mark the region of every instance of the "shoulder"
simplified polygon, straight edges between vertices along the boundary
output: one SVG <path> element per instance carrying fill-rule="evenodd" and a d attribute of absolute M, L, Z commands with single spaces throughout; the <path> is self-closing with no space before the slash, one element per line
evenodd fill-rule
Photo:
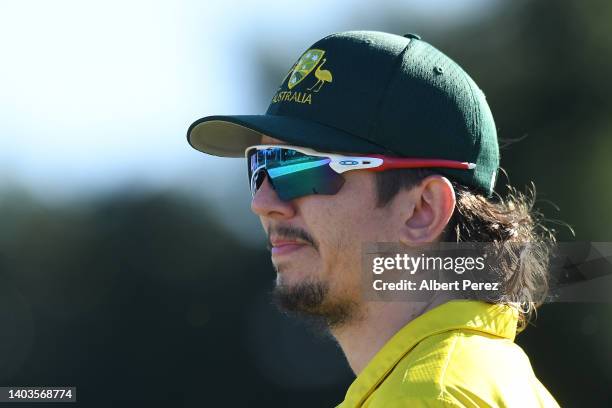
<path fill-rule="evenodd" d="M 557 406 L 553 399 L 535 377 L 528 358 L 520 347 L 510 340 L 480 332 L 467 330 L 453 330 L 427 337 L 404 357 L 388 376 L 373 395 L 373 399 L 381 399 L 382 405 L 374 404 L 373 406 L 401 407 L 405 406 L 456 407 L 521 406 Z"/>

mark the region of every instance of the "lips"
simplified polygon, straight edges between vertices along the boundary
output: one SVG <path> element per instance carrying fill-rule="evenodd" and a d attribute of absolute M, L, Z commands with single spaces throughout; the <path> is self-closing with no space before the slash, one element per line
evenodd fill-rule
<path fill-rule="evenodd" d="M 293 240 L 277 239 L 273 239 L 270 241 L 272 246 L 271 250 L 272 256 L 285 255 L 297 251 L 307 246 L 308 244 L 299 241 Z"/>

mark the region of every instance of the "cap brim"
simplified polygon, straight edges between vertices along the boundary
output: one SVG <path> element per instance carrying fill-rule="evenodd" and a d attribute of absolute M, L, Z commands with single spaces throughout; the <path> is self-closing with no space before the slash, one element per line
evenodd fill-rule
<path fill-rule="evenodd" d="M 274 115 L 233 115 L 231 116 L 210 116 L 198 120 L 189 127 L 187 137 L 189 144 L 194 148 L 205 153 L 225 157 L 243 157 L 246 148 L 253 145 L 261 144 L 261 136 L 266 135 L 293 145 L 304 146 L 319 150 L 358 153 L 389 153 L 389 151 L 373 143 L 340 130 L 313 121 Z"/>

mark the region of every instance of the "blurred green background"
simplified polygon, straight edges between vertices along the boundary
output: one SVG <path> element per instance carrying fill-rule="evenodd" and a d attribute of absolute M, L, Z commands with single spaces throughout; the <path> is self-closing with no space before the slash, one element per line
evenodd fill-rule
<path fill-rule="evenodd" d="M 3 35 L 15 54 L 2 56 L 0 181 L 0 385 L 76 385 L 80 406 L 153 406 L 328 407 L 340 402 L 353 377 L 339 348 L 329 339 L 313 334 L 303 323 L 285 318 L 270 305 L 269 295 L 274 275 L 258 221 L 249 212 L 246 172 L 240 160 L 219 160 L 199 154 L 187 145 L 184 135 L 191 121 L 208 114 L 264 112 L 271 96 L 289 67 L 310 44 L 329 32 L 351 29 L 374 29 L 401 34 L 415 32 L 459 62 L 487 94 L 503 142 L 502 165 L 515 187 L 536 184 L 540 207 L 547 217 L 565 221 L 576 231 L 575 239 L 566 228 L 558 227 L 560 240 L 612 241 L 612 79 L 612 3 L 605 1 L 470 1 L 460 5 L 452 1 L 416 2 L 312 2 L 296 5 L 280 2 L 218 4 L 190 2 L 140 3 L 127 10 L 118 3 L 104 8 L 107 21 L 99 26 L 95 53 L 105 53 L 106 40 L 131 43 L 122 58 L 99 69 L 87 46 L 69 42 L 88 26 L 79 20 L 94 19 L 103 6 L 55 3 L 47 12 L 70 16 L 64 53 L 33 65 L 26 59 L 43 52 L 32 45 L 61 29 L 59 20 L 46 31 L 32 24 L 33 39 Z M 530 357 L 537 375 L 564 407 L 612 407 L 612 306 L 593 304 L 545 304 L 534 324 L 516 339 Z M 86 74 L 64 76 L 57 87 L 31 89 L 50 63 L 59 74 L 74 67 L 61 59 L 81 61 Z M 143 54 L 160 44 L 145 34 L 135 40 L 139 27 L 180 32 L 165 45 L 168 54 Z M 113 40 L 114 19 L 132 30 Z M 103 92 L 123 78 L 126 85 L 108 95 Z M 175 25 L 158 26 L 153 18 L 159 14 Z M 142 70 L 129 65 L 155 55 Z M 104 76 L 107 72 L 128 73 L 128 78 Z M 26 22 L 26 9 L 11 12 Z M 19 99 L 27 91 L 40 97 Z M 82 84 L 95 88 L 80 94 Z M 214 45 L 215 53 L 198 52 Z M 12 18 L 4 3 L 4 19 Z M 146 67 L 161 70 L 153 76 Z"/>

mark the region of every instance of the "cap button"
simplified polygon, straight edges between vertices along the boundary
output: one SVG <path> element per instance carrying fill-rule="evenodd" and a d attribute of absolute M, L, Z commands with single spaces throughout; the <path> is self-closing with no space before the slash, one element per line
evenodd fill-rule
<path fill-rule="evenodd" d="M 420 36 L 417 34 L 413 33 L 403 34 L 404 37 L 412 39 L 421 40 L 421 36 Z"/>

